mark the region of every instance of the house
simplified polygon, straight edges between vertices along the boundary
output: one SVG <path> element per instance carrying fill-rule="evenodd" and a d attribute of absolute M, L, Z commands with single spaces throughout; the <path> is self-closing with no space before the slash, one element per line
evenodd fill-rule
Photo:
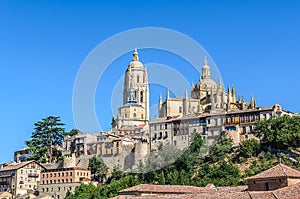
<path fill-rule="evenodd" d="M 23 195 L 36 190 L 37 188 L 37 184 L 40 180 L 40 172 L 46 168 L 34 160 L 31 161 L 27 161 L 19 163 L 12 163 L 0 169 L 0 191 L 5 191 L 9 192 L 14 195 Z"/>
<path fill-rule="evenodd" d="M 257 175 L 251 177 L 247 179 L 248 183 L 248 187 L 249 191 L 270 191 L 296 184 L 296 183 L 300 182 L 300 172 L 289 167 L 283 164 L 278 164 L 278 165 Z"/>

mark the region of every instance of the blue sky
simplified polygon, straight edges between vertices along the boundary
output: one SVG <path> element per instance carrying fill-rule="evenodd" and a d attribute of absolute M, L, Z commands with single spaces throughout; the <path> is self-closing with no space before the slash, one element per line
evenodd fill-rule
<path fill-rule="evenodd" d="M 103 1 L 11 1 L 1 0 L 0 5 L 0 89 L 1 93 L 0 102 L 1 139 L 0 144 L 0 163 L 13 159 L 13 151 L 25 147 L 24 141 L 29 139 L 34 127 L 34 123 L 49 115 L 59 116 L 66 125 L 66 131 L 75 127 L 72 112 L 72 95 L 75 78 L 81 64 L 86 57 L 99 43 L 113 35 L 132 28 L 149 27 L 161 27 L 176 30 L 189 36 L 201 44 L 213 59 L 220 71 L 225 85 L 231 84 L 237 88 L 238 93 L 245 95 L 248 100 L 253 93 L 260 106 L 268 106 L 277 103 L 283 104 L 283 108 L 295 112 L 300 112 L 299 103 L 300 94 L 299 90 L 300 60 L 300 3 L 295 1 L 173 1 Z M 103 82 L 97 89 L 96 98 L 96 109 L 98 118 L 105 130 L 110 127 L 111 114 L 104 108 L 110 106 L 110 99 L 106 99 L 105 94 L 111 92 L 111 84 Z M 149 50 L 141 50 L 140 55 L 141 60 L 145 63 L 157 62 L 177 68 L 187 65 L 184 60 L 165 52 Z M 124 72 L 132 57 L 129 52 L 116 60 L 111 70 L 106 71 L 106 77 L 102 81 L 111 78 L 117 80 Z M 166 92 L 163 88 L 153 85 L 150 99 L 152 104 L 157 102 L 159 92 Z M 200 78 L 192 71 L 182 70 L 190 82 L 196 82 Z M 203 57 L 199 57 L 199 62 L 203 61 Z"/>

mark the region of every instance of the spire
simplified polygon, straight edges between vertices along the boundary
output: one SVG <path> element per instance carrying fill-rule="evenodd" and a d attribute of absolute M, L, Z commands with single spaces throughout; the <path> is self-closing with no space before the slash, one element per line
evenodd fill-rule
<path fill-rule="evenodd" d="M 208 65 L 206 55 L 204 58 L 204 64 L 202 68 L 202 74 L 201 79 L 208 78 L 210 78 L 210 67 Z"/>
<path fill-rule="evenodd" d="M 185 98 L 188 99 L 188 89 L 186 87 Z"/>
<path fill-rule="evenodd" d="M 204 59 L 204 65 L 207 65 L 207 58 L 205 54 Z"/>
<path fill-rule="evenodd" d="M 162 94 L 160 93 L 159 101 L 159 105 L 163 104 L 162 103 Z"/>
<path fill-rule="evenodd" d="M 228 84 L 228 94 L 231 94 L 230 84 L 229 86 Z"/>
<path fill-rule="evenodd" d="M 192 88 L 192 91 L 195 87 L 194 82 L 192 82 L 191 90 Z"/>
<path fill-rule="evenodd" d="M 170 97 L 170 92 L 168 88 L 167 93 L 166 99 L 168 100 Z"/>
<path fill-rule="evenodd" d="M 256 106 L 256 102 L 253 94 L 251 97 L 251 107 L 253 110 Z"/>
<path fill-rule="evenodd" d="M 233 98 L 232 100 L 235 104 L 236 102 L 236 90 L 234 86 L 232 86 L 232 98 Z"/>
<path fill-rule="evenodd" d="M 133 55 L 133 61 L 139 61 L 137 49 L 135 48 Z"/>

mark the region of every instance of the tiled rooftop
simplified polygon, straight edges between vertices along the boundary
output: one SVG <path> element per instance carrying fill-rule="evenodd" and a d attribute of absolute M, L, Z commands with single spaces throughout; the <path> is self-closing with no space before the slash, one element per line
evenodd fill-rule
<path fill-rule="evenodd" d="M 274 178 L 288 177 L 291 178 L 300 178 L 300 172 L 289 167 L 283 164 L 278 164 L 278 165 L 267 170 L 261 173 L 256 175 L 249 178 L 247 178 L 251 180 L 253 179 L 257 179 Z"/>
<path fill-rule="evenodd" d="M 27 161 L 19 163 L 14 163 L 8 166 L 6 166 L 1 169 L 0 168 L 0 172 L 3 171 L 16 170 L 25 166 L 28 164 L 29 164 L 36 161 L 32 160 L 31 161 Z"/>
<path fill-rule="evenodd" d="M 159 185 L 145 184 L 141 184 L 127 189 L 122 190 L 118 193 L 140 192 L 147 193 L 153 193 L 151 194 L 158 193 L 174 193 L 178 194 L 185 193 L 195 193 L 211 191 L 215 191 L 217 189 L 213 188 L 209 188 L 190 186 L 171 185 Z"/>

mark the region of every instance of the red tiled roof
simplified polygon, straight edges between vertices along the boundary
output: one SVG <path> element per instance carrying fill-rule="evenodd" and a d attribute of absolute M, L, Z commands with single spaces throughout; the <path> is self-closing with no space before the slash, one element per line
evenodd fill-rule
<path fill-rule="evenodd" d="M 273 191 L 276 196 L 281 199 L 299 199 L 300 197 L 300 181 L 299 183 L 283 188 Z"/>
<path fill-rule="evenodd" d="M 120 195 L 112 199 L 253 199 L 255 198 L 260 199 L 277 199 L 273 193 L 271 192 L 254 192 L 256 193 L 250 192 L 211 192 L 213 193 L 206 192 L 202 192 L 204 193 L 190 194 L 176 194 L 156 195 L 132 196 Z"/>
<path fill-rule="evenodd" d="M 288 177 L 289 178 L 300 178 L 300 171 L 295 170 L 283 164 L 278 164 L 278 165 L 267 170 L 261 173 L 254 176 L 247 178 L 251 180 L 253 179 L 257 179 L 272 178 Z"/>
<path fill-rule="evenodd" d="M 178 193 L 176 194 L 183 193 L 195 193 L 211 191 L 215 191 L 215 189 L 211 188 L 197 187 L 193 186 L 189 186 L 171 185 L 159 185 L 145 184 L 141 184 L 130 188 L 119 191 L 119 193 L 139 192 L 146 193 Z"/>
<path fill-rule="evenodd" d="M 33 162 L 35 162 L 35 163 L 40 165 L 41 167 L 45 168 L 45 167 L 41 165 L 34 160 L 30 160 L 32 161 L 27 161 L 19 163 L 14 163 L 8 166 L 6 166 L 1 169 L 0 168 L 0 172 L 3 171 L 16 170 L 21 168 Z"/>

